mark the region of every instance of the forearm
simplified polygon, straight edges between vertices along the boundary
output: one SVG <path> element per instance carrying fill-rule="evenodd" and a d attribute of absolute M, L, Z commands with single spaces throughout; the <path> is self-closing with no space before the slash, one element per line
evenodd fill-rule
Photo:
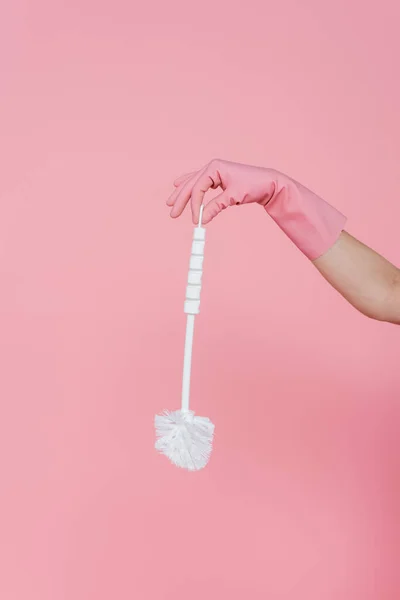
<path fill-rule="evenodd" d="M 369 317 L 377 320 L 400 324 L 400 270 L 374 251 L 343 231 L 336 243 L 321 257 L 312 262 L 326 280 L 351 304 L 362 313 Z"/>
<path fill-rule="evenodd" d="M 194 223 L 198 222 L 200 210 L 208 190 L 219 188 L 223 190 L 204 207 L 203 224 L 208 223 L 229 206 L 254 203 L 260 204 L 280 228 L 315 266 L 330 284 L 343 295 L 345 299 L 364 314 L 377 320 L 400 324 L 400 271 L 381 256 L 344 232 L 346 217 L 322 198 L 295 180 L 276 170 L 218 160 L 213 160 L 199 171 L 182 176 L 175 183 L 175 189 L 166 203 L 171 207 L 171 216 L 175 218 L 181 215 L 187 205 L 191 203 Z"/>

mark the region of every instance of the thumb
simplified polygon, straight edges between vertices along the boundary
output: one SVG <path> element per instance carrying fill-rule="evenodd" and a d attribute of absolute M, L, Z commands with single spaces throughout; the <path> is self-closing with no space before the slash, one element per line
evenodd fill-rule
<path fill-rule="evenodd" d="M 229 206 L 230 206 L 236 203 L 229 196 L 227 189 L 214 198 L 204 207 L 203 214 L 202 223 L 206 224 L 210 223 L 213 219 Z"/>

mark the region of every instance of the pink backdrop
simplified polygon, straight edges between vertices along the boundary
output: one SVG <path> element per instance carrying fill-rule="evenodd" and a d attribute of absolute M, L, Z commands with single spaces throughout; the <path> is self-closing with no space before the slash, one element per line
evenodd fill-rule
<path fill-rule="evenodd" d="M 164 205 L 173 177 L 217 157 L 276 167 L 309 185 L 349 216 L 349 230 L 400 265 L 399 72 L 398 0 L 349 1 L 284 0 L 135 2 L 130 0 L 13 0 L 0 7 L 0 170 L 0 346 L 1 450 L 0 597 L 5 600 L 198 600 L 202 599 L 391 600 L 399 597 L 399 430 L 400 408 L 399 328 L 367 320 L 342 301 L 258 207 L 229 210 L 209 228 L 202 309 L 195 343 L 193 397 L 198 412 L 212 417 L 218 429 L 210 467 L 197 475 L 179 471 L 153 451 L 153 414 L 179 405 L 184 327 L 183 302 L 191 235 L 190 215 L 172 223 Z"/>

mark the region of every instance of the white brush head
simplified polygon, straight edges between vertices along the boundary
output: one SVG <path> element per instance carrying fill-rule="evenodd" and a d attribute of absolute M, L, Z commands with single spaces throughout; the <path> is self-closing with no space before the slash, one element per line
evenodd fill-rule
<path fill-rule="evenodd" d="M 200 470 L 205 467 L 209 460 L 212 448 L 212 444 L 214 435 L 214 424 L 206 417 L 195 416 L 194 411 L 187 411 L 177 410 L 172 412 L 166 411 L 160 415 L 155 415 L 156 442 L 155 446 L 158 451 L 168 457 L 172 463 L 179 467 L 192 471 Z"/>

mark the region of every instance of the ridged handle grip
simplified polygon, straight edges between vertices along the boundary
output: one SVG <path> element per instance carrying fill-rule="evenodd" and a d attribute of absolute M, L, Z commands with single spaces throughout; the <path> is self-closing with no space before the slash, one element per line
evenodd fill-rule
<path fill-rule="evenodd" d="M 186 297 L 184 305 L 184 312 L 189 315 L 198 315 L 200 311 L 200 301 L 202 280 L 204 253 L 206 229 L 200 226 L 199 226 L 194 229 L 194 231 L 188 277 L 188 282 L 186 290 Z"/>

